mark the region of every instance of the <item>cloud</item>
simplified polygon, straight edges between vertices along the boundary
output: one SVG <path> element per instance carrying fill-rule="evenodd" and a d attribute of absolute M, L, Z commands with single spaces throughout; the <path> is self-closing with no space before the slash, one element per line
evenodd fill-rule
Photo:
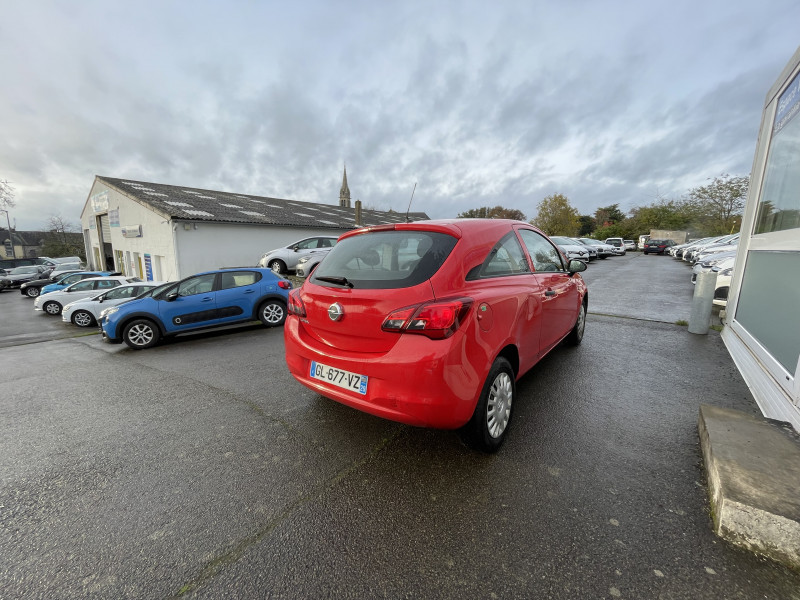
<path fill-rule="evenodd" d="M 336 204 L 345 161 L 353 197 L 379 209 L 405 210 L 416 181 L 414 207 L 436 217 L 451 217 L 472 207 L 502 205 L 535 216 L 535 205 L 548 194 L 564 193 L 583 214 L 615 202 L 625 209 L 652 201 L 656 195 L 679 195 L 723 171 L 743 175 L 750 170 L 765 93 L 795 49 L 799 6 L 791 2 L 697 4 L 680 1 L 666 6 L 617 2 L 545 4 L 522 2 L 499 6 L 476 2 L 303 4 L 277 8 L 270 4 L 238 2 L 226 7 L 200 0 L 188 12 L 183 3 L 121 5 L 89 0 L 69 8 L 57 2 L 13 3 L 0 27 L 0 63 L 6 92 L 0 98 L 0 178 L 14 182 L 18 203 L 13 212 L 21 229 L 40 228 L 50 213 L 78 219 L 95 174 Z"/>

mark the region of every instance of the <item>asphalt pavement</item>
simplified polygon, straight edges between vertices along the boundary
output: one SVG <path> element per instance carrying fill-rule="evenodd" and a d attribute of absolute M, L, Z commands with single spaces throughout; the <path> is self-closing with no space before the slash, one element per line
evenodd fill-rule
<path fill-rule="evenodd" d="M 559 347 L 520 380 L 514 420 L 502 451 L 489 457 L 467 449 L 454 432 L 417 429 L 371 417 L 320 397 L 293 381 L 284 365 L 282 331 L 255 326 L 177 339 L 140 353 L 101 340 L 32 310 L 30 301 L 17 294 L 0 294 L 0 359 L 3 381 L 0 423 L 0 598 L 523 598 L 800 599 L 800 574 L 732 545 L 714 535 L 697 426 L 700 403 L 760 414 L 716 331 L 698 337 L 676 322 L 690 319 L 690 268 L 670 258 L 633 253 L 593 263 L 584 274 L 591 293 L 585 338 L 578 348 Z"/>

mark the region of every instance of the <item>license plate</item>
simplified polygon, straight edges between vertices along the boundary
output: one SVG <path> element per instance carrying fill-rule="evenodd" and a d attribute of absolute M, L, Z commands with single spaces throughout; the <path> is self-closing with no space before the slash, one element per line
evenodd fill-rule
<path fill-rule="evenodd" d="M 368 376 L 353 373 L 316 362 L 312 360 L 310 370 L 310 378 L 329 383 L 341 388 L 346 389 L 363 395 L 367 394 Z"/>

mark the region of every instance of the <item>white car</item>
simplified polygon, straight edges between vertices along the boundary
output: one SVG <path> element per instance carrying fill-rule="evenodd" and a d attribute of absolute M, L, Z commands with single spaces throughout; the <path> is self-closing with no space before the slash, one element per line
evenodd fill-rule
<path fill-rule="evenodd" d="M 612 246 L 601 241 L 589 238 L 578 238 L 578 241 L 585 246 L 590 246 L 596 249 L 598 258 L 604 259 L 615 254 L 615 248 Z"/>
<path fill-rule="evenodd" d="M 623 238 L 617 237 L 614 237 L 605 239 L 605 243 L 610 245 L 614 247 L 614 254 L 623 256 L 626 254 L 626 250 Z"/>
<path fill-rule="evenodd" d="M 73 324 L 79 327 L 89 327 L 96 324 L 101 311 L 105 309 L 128 301 L 163 284 L 164 282 L 145 281 L 141 282 L 127 283 L 90 297 L 78 299 L 64 306 L 61 313 L 63 322 Z"/>
<path fill-rule="evenodd" d="M 713 270 L 717 270 L 717 276 L 713 300 L 713 304 L 724 307 L 727 307 L 727 300 L 733 272 L 735 266 L 734 262 L 727 266 L 721 269 L 722 263 L 721 263 L 713 268 Z"/>
<path fill-rule="evenodd" d="M 53 316 L 58 315 L 62 312 L 63 306 L 81 298 L 92 297 L 104 291 L 127 283 L 140 282 L 139 278 L 135 277 L 115 276 L 103 276 L 84 279 L 65 288 L 37 296 L 34 302 L 34 310 L 41 311 Z"/>
<path fill-rule="evenodd" d="M 588 249 L 582 244 L 578 243 L 570 238 L 558 236 L 549 236 L 551 241 L 557 245 L 562 250 L 569 260 L 575 259 L 580 260 L 588 264 L 590 258 Z"/>
<path fill-rule="evenodd" d="M 288 271 L 295 271 L 299 260 L 303 257 L 313 252 L 318 252 L 324 249 L 328 251 L 334 247 L 338 240 L 338 238 L 330 236 L 316 236 L 294 242 L 288 246 L 269 251 L 262 256 L 258 263 L 258 267 L 268 268 L 277 274 L 284 274 Z"/>

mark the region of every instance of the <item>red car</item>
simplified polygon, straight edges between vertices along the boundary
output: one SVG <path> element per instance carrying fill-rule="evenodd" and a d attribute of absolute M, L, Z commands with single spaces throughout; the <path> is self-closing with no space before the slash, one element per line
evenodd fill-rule
<path fill-rule="evenodd" d="M 490 452 L 500 448 L 512 415 L 516 381 L 562 340 L 578 345 L 583 337 L 588 298 L 586 284 L 578 273 L 587 269 L 584 261 L 569 261 L 541 231 L 520 221 L 486 219 L 458 219 L 375 226 L 346 233 L 301 287 L 291 292 L 284 333 L 288 369 L 299 382 L 322 395 L 368 413 L 410 425 L 450 429 L 460 428 L 469 445 Z"/>

